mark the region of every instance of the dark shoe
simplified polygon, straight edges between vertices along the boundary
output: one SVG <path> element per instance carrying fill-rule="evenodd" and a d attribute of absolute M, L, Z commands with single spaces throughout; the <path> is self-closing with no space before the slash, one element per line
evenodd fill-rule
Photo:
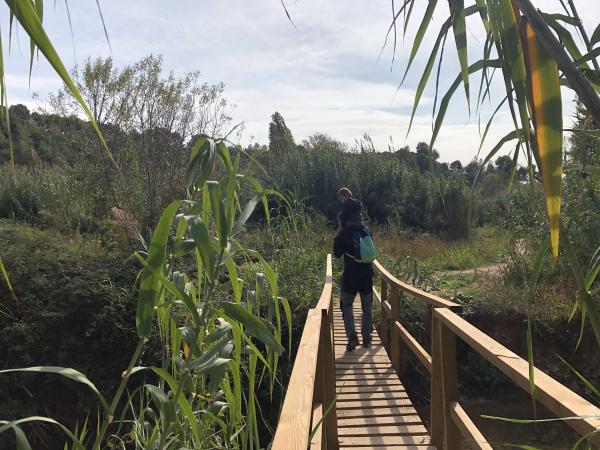
<path fill-rule="evenodd" d="M 372 338 L 370 337 L 368 338 L 363 338 L 363 344 L 362 344 L 364 348 L 366 348 L 370 347 L 372 340 Z"/>
<path fill-rule="evenodd" d="M 358 339 L 355 335 L 354 337 L 350 339 L 346 347 L 346 351 L 349 352 L 350 352 L 354 351 L 356 347 L 359 343 Z"/>

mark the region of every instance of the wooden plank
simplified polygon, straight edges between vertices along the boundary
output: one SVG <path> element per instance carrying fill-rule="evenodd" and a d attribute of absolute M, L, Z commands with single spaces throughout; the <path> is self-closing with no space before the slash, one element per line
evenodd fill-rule
<path fill-rule="evenodd" d="M 339 438 L 353 436 L 359 437 L 362 436 L 412 436 L 427 435 L 427 429 L 421 424 L 402 424 L 396 425 L 380 425 L 364 427 L 359 426 L 339 429 Z"/>
<path fill-rule="evenodd" d="M 391 330 L 390 357 L 392 365 L 398 374 L 399 373 L 400 363 L 400 340 L 398 334 L 398 330 L 392 325 L 400 318 L 399 303 L 399 287 L 393 284 L 391 285 L 389 302 L 391 306 L 390 318 L 392 326 Z"/>
<path fill-rule="evenodd" d="M 367 362 L 359 360 L 345 359 L 339 359 L 335 361 L 336 368 L 341 369 L 354 368 L 358 369 L 365 368 L 372 368 L 380 370 L 383 370 L 391 368 L 393 369 L 389 361 L 381 361 Z"/>
<path fill-rule="evenodd" d="M 386 445 L 385 448 L 387 450 L 436 450 L 436 447 L 428 445 L 398 445 L 400 446 L 394 445 Z M 340 447 L 340 450 L 372 450 L 375 448 L 371 446 L 354 446 L 350 447 Z M 384 447 L 379 447 L 382 448 Z"/>
<path fill-rule="evenodd" d="M 328 315 L 328 309 L 321 309 L 322 319 L 321 324 L 320 347 L 320 364 L 317 365 L 321 367 L 322 375 L 322 384 L 323 402 L 329 410 L 323 421 L 323 435 L 324 447 L 329 450 L 336 450 L 338 447 L 338 439 L 336 417 L 336 392 L 335 379 L 330 376 L 334 371 L 335 367 L 329 316 Z"/>
<path fill-rule="evenodd" d="M 358 365 L 363 364 L 376 363 L 380 363 L 383 365 L 388 364 L 386 365 L 390 366 L 390 362 L 387 355 L 377 355 L 373 356 L 369 355 L 359 355 L 355 356 L 349 355 L 343 355 L 345 356 L 340 356 L 336 358 L 336 363 L 341 362 L 347 361 Z"/>
<path fill-rule="evenodd" d="M 414 297 L 418 298 L 431 305 L 436 307 L 449 308 L 458 308 L 460 305 L 419 289 L 411 285 L 405 283 L 396 278 L 390 273 L 376 260 L 373 263 L 374 267 L 389 284 L 398 288 Z"/>
<path fill-rule="evenodd" d="M 315 380 L 321 322 L 321 315 L 319 311 L 309 310 L 307 318 L 288 386 L 279 421 L 275 434 L 272 449 L 277 450 L 289 449 L 305 450 L 309 445 L 308 438 L 310 430 Z"/>
<path fill-rule="evenodd" d="M 320 421 L 323 416 L 323 410 L 322 403 L 319 402 L 314 404 L 313 408 L 312 421 L 312 425 L 313 427 Z M 311 441 L 310 448 L 312 450 L 321 450 L 322 446 L 322 433 L 319 429 L 314 435 Z"/>
<path fill-rule="evenodd" d="M 343 402 L 355 401 L 359 401 L 363 400 L 368 401 L 382 400 L 405 399 L 409 399 L 407 393 L 403 391 L 398 392 L 354 392 L 342 393 L 338 394 L 337 399 L 337 405 L 343 406 Z"/>
<path fill-rule="evenodd" d="M 458 400 L 458 385 L 455 336 L 443 323 L 438 320 L 437 323 L 439 327 L 438 335 L 440 340 L 441 349 L 442 369 L 442 383 L 444 419 L 444 450 L 460 450 L 462 445 L 460 431 L 452 419 L 450 412 L 450 403 Z"/>
<path fill-rule="evenodd" d="M 432 444 L 443 449 L 444 435 L 444 415 L 442 375 L 441 346 L 439 335 L 439 320 L 435 315 L 432 307 L 428 306 L 431 323 L 431 357 L 432 361 L 430 383 L 430 421 Z"/>
<path fill-rule="evenodd" d="M 387 408 L 402 407 L 413 406 L 409 399 L 401 398 L 396 399 L 376 400 L 349 401 L 341 402 L 336 405 L 338 410 L 349 409 L 364 409 Z"/>
<path fill-rule="evenodd" d="M 393 325 L 397 328 L 399 335 L 418 358 L 421 362 L 427 369 L 431 374 L 431 356 L 427 352 L 418 342 L 402 325 L 399 321 L 395 321 Z"/>
<path fill-rule="evenodd" d="M 348 386 L 344 385 L 339 387 L 337 391 L 341 394 L 358 393 L 370 394 L 379 393 L 391 393 L 406 392 L 402 385 L 390 385 L 368 386 Z"/>
<path fill-rule="evenodd" d="M 393 445 L 429 445 L 431 441 L 429 436 L 425 435 L 416 435 L 414 436 L 363 436 L 359 437 L 355 436 L 340 436 L 339 441 L 340 447 L 367 446 L 377 446 L 381 447 L 383 446 L 387 447 Z"/>
<path fill-rule="evenodd" d="M 435 315 L 457 335 L 481 355 L 510 378 L 525 391 L 529 392 L 528 362 L 506 348 L 457 315 L 445 309 L 435 309 Z M 551 411 L 559 417 L 579 416 L 583 419 L 564 421 L 583 436 L 600 428 L 600 409 L 578 395 L 540 370 L 535 368 L 536 399 Z M 600 434 L 596 434 L 592 441 L 595 445 L 600 446 Z"/>
<path fill-rule="evenodd" d="M 381 357 L 385 358 L 389 360 L 387 353 L 384 348 L 380 346 L 366 348 L 362 347 L 358 347 L 352 352 L 346 352 L 345 350 L 337 349 L 337 347 L 335 351 L 336 357 L 343 357 L 356 359 L 363 358 L 370 358 Z"/>
<path fill-rule="evenodd" d="M 397 416 L 379 416 L 371 417 L 347 418 L 338 420 L 338 427 L 341 428 L 345 427 L 364 426 L 390 425 L 407 424 L 422 424 L 420 417 L 416 414 L 411 415 Z"/>
<path fill-rule="evenodd" d="M 460 431 L 464 439 L 464 446 L 469 448 L 483 450 L 492 450 L 492 446 L 487 441 L 478 429 L 458 402 L 451 402 L 450 407 L 450 413 L 453 420 Z"/>
<path fill-rule="evenodd" d="M 389 343 L 388 341 L 390 310 L 385 308 L 385 305 L 390 303 L 387 302 L 388 296 L 388 287 L 386 282 L 382 276 L 381 281 L 381 295 L 380 299 L 381 307 L 380 311 L 381 321 L 380 319 L 381 327 L 381 336 L 385 347 L 389 349 Z"/>
<path fill-rule="evenodd" d="M 337 378 L 339 384 L 345 381 L 362 381 L 369 382 L 377 380 L 395 379 L 395 374 L 390 374 L 368 373 L 358 373 L 346 372 L 348 373 L 337 374 L 336 378 Z"/>
<path fill-rule="evenodd" d="M 351 365 L 340 365 L 342 364 L 336 366 L 335 372 L 340 375 L 357 373 L 355 374 L 366 373 L 375 373 L 383 375 L 396 375 L 395 372 L 392 372 L 393 368 L 389 367 L 389 365 L 381 366 L 360 366 L 349 364 Z"/>
<path fill-rule="evenodd" d="M 332 255 L 328 253 L 326 264 L 326 274 L 325 281 L 321 296 L 319 300 L 315 309 L 323 309 L 328 310 L 331 302 L 333 285 L 332 272 Z"/>
<path fill-rule="evenodd" d="M 336 365 L 336 369 L 340 370 L 353 369 L 359 370 L 366 369 L 376 369 L 379 371 L 384 371 L 387 369 L 393 369 L 388 361 L 384 362 L 381 361 L 377 362 L 372 362 L 368 363 L 356 361 L 348 360 L 337 360 L 335 364 Z"/>
<path fill-rule="evenodd" d="M 351 387 L 356 388 L 360 388 L 361 391 L 365 391 L 367 389 L 373 389 L 375 390 L 387 387 L 392 388 L 400 387 L 400 388 L 404 389 L 404 387 L 399 380 L 390 379 L 380 380 L 376 379 L 374 380 L 348 380 L 344 382 L 340 381 L 336 383 L 338 389 L 342 387 L 349 388 Z"/>
<path fill-rule="evenodd" d="M 411 405 L 405 405 L 407 406 L 395 407 L 384 407 L 373 409 L 338 409 L 337 413 L 338 417 L 338 420 L 348 419 L 353 418 L 353 419 L 360 418 L 379 418 L 388 416 L 392 417 L 392 416 L 396 417 L 411 416 L 417 415 L 415 408 Z"/>
<path fill-rule="evenodd" d="M 386 354 L 380 354 L 371 356 L 369 355 L 354 355 L 350 354 L 336 355 L 335 363 L 348 363 L 360 365 L 363 364 L 375 364 L 386 365 L 392 368 L 389 358 Z"/>

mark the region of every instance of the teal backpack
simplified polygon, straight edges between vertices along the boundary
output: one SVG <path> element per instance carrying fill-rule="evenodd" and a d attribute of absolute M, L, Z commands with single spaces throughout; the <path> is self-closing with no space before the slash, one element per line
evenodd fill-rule
<path fill-rule="evenodd" d="M 365 226 L 360 227 L 362 228 L 352 229 L 352 253 L 347 253 L 351 258 L 360 263 L 372 263 L 377 257 L 375 245 L 371 234 Z"/>

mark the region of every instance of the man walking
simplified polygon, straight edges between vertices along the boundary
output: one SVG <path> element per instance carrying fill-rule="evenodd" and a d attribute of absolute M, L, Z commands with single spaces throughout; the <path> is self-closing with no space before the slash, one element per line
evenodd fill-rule
<path fill-rule="evenodd" d="M 371 262 L 374 258 L 374 247 L 370 231 L 363 225 L 361 216 L 362 205 L 359 200 L 352 198 L 352 192 L 347 188 L 340 188 L 337 193 L 337 199 L 342 205 L 342 210 L 338 217 L 338 226 L 333 245 L 333 252 L 336 258 L 344 256 L 344 267 L 341 284 L 340 304 L 346 333 L 348 340 L 346 351 L 352 352 L 359 343 L 354 324 L 353 303 L 356 295 L 360 294 L 362 313 L 361 331 L 364 347 L 369 347 L 372 339 L 373 270 Z M 372 251 L 368 248 L 372 245 Z M 367 242 L 366 246 L 361 243 Z"/>

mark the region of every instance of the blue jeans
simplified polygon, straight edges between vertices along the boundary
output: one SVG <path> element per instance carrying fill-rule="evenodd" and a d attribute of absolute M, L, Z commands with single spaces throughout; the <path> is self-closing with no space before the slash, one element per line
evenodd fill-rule
<path fill-rule="evenodd" d="M 356 337 L 353 308 L 353 303 L 357 293 L 348 293 L 342 291 L 340 297 L 340 306 L 342 313 L 346 335 L 349 340 Z M 372 311 L 373 293 L 360 293 L 361 306 L 362 310 L 361 333 L 363 340 L 369 341 L 371 340 L 373 321 Z"/>

